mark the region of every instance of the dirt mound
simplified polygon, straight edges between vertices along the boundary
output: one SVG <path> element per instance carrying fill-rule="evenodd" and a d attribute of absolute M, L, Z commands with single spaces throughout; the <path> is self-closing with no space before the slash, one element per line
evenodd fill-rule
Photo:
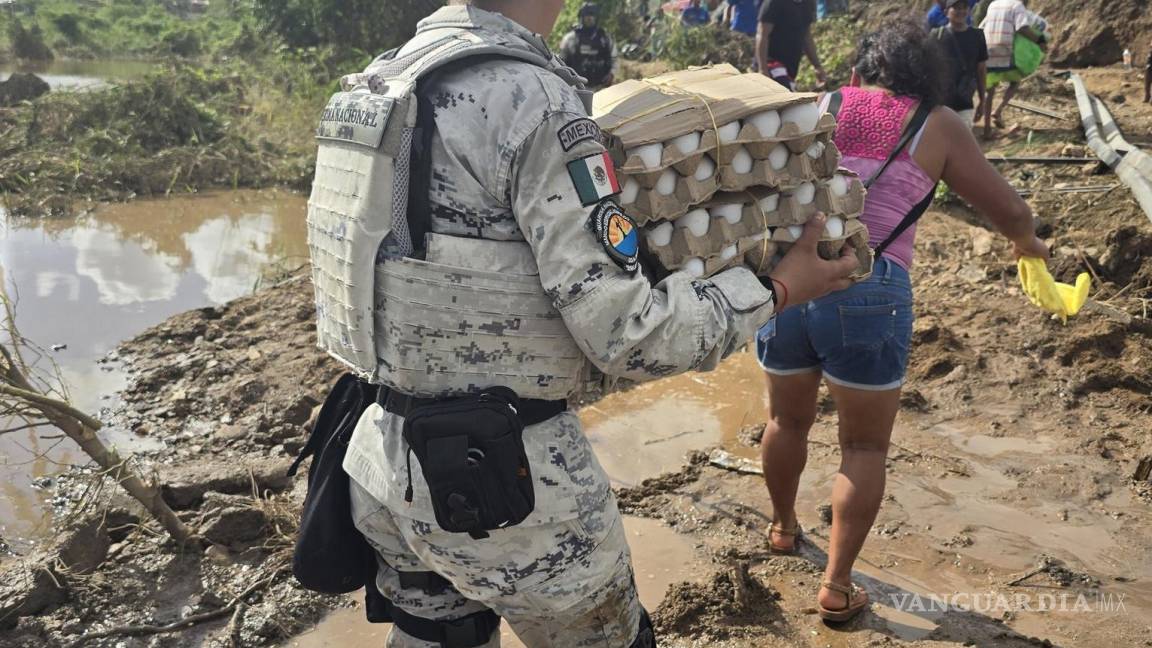
<path fill-rule="evenodd" d="M 699 639 L 721 640 L 751 632 L 761 636 L 766 628 L 773 627 L 782 616 L 777 602 L 781 595 L 748 571 L 747 564 L 742 563 L 716 574 L 707 583 L 679 583 L 670 587 L 664 601 L 652 616 L 659 634 L 671 634 Z"/>
<path fill-rule="evenodd" d="M 50 92 L 50 85 L 34 74 L 17 72 L 12 74 L 8 79 L 0 83 L 0 107 L 7 107 L 14 106 L 24 101 L 29 101 Z"/>
<path fill-rule="evenodd" d="M 1042 352 L 1056 359 L 1061 366 L 1071 368 L 1075 373 L 1072 389 L 1074 394 L 1081 395 L 1118 389 L 1128 390 L 1144 397 L 1152 391 L 1152 340 L 1133 327 L 1114 322 L 1107 321 L 1098 323 L 1083 331 L 1045 347 Z"/>
<path fill-rule="evenodd" d="M 1107 250 L 1100 256 L 1099 262 L 1102 277 L 1122 287 L 1131 284 L 1134 291 L 1152 287 L 1152 235 L 1142 232 L 1136 226 L 1125 226 L 1109 233 L 1106 239 Z"/>
<path fill-rule="evenodd" d="M 1110 65 L 1120 61 L 1125 47 L 1144 53 L 1148 47 L 1147 35 L 1152 28 L 1152 17 L 1148 0 L 1084 0 L 1080 2 L 1069 2 L 1062 0 L 1033 0 L 1029 7 L 1048 20 L 1056 40 L 1050 53 L 1050 63 L 1060 66 L 1077 66 Z"/>

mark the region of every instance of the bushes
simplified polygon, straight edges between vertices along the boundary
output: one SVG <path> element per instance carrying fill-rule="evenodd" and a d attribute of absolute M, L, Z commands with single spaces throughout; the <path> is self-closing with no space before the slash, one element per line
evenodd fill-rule
<path fill-rule="evenodd" d="M 312 122 L 326 98 L 326 90 L 298 76 L 290 89 L 283 83 L 294 69 L 308 69 L 302 64 L 284 62 L 284 76 L 274 79 L 269 70 L 257 70 L 243 63 L 207 69 L 175 67 L 117 87 L 82 93 L 51 93 L 29 104 L 0 114 L 0 193 L 7 193 L 6 202 L 13 213 L 35 215 L 66 213 L 75 199 L 117 200 L 129 197 L 213 187 L 300 185 L 310 176 Z"/>
<path fill-rule="evenodd" d="M 444 4 L 442 0 L 255 0 L 256 14 L 268 30 L 278 35 L 291 47 L 338 46 L 349 52 L 354 51 L 374 55 L 400 45 L 414 33 L 416 22 Z"/>
<path fill-rule="evenodd" d="M 12 19 L 8 25 L 8 37 L 12 56 L 18 59 L 45 61 L 54 59 L 52 51 L 45 42 L 43 33 L 39 25 L 34 24 L 29 28 L 25 28 L 22 22 L 18 19 Z"/>

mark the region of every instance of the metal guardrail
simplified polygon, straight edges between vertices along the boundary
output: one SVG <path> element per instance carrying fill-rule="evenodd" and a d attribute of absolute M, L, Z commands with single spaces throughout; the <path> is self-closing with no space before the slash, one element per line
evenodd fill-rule
<path fill-rule="evenodd" d="M 1090 147 L 1098 158 L 1114 170 L 1118 177 L 1132 192 L 1148 218 L 1152 221 L 1152 157 L 1139 148 L 1126 141 L 1115 120 L 1102 101 L 1088 92 L 1080 75 L 1073 73 L 1069 78 L 1075 90 L 1083 128 Z"/>

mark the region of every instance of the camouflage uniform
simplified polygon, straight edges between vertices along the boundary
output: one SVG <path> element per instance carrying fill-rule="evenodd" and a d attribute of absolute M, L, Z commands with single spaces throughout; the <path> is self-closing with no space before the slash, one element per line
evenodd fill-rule
<path fill-rule="evenodd" d="M 591 221 L 597 206 L 581 198 L 568 163 L 604 153 L 599 138 L 571 125 L 588 117 L 577 93 L 559 74 L 527 63 L 487 60 L 442 77 L 432 90 L 437 132 L 432 148 L 432 233 L 492 241 L 527 241 L 545 294 L 561 317 L 571 340 L 600 372 L 635 380 L 651 380 L 690 370 L 709 370 L 753 335 L 772 315 L 771 295 L 749 269 L 736 268 L 699 282 L 680 272 L 655 285 L 609 250 Z M 640 613 L 625 536 L 609 482 L 572 412 L 525 429 L 524 440 L 534 479 L 537 507 L 525 522 L 481 540 L 439 529 L 417 457 L 413 457 L 414 502 L 405 502 L 407 448 L 401 437 L 403 419 L 374 405 L 362 418 L 351 441 L 344 466 L 353 481 L 353 510 L 357 525 L 380 552 L 382 568 L 377 585 L 400 608 L 424 618 L 455 619 L 488 606 L 504 617 L 527 645 L 537 648 L 576 646 L 623 648 L 635 640 Z M 551 58 L 542 39 L 500 15 L 454 5 L 440 10 L 422 22 L 417 35 L 446 23 L 513 38 Z M 436 571 L 455 587 L 437 596 L 400 588 L 396 571 Z M 433 646 L 394 629 L 387 645 L 406 648 Z"/>

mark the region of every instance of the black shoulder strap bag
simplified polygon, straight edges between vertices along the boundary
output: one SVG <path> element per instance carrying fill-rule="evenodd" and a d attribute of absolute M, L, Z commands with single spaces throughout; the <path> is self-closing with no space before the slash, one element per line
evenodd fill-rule
<path fill-rule="evenodd" d="M 932 107 L 921 101 L 911 120 L 904 130 L 899 141 L 878 170 L 862 184 L 868 190 L 911 143 L 922 129 L 931 113 Z M 874 256 L 879 257 L 902 234 L 919 220 L 928 209 L 933 201 L 938 183 L 936 183 L 923 199 L 908 212 L 887 238 L 874 249 Z M 843 97 L 839 90 L 829 94 L 827 112 L 836 118 L 842 106 Z"/>

